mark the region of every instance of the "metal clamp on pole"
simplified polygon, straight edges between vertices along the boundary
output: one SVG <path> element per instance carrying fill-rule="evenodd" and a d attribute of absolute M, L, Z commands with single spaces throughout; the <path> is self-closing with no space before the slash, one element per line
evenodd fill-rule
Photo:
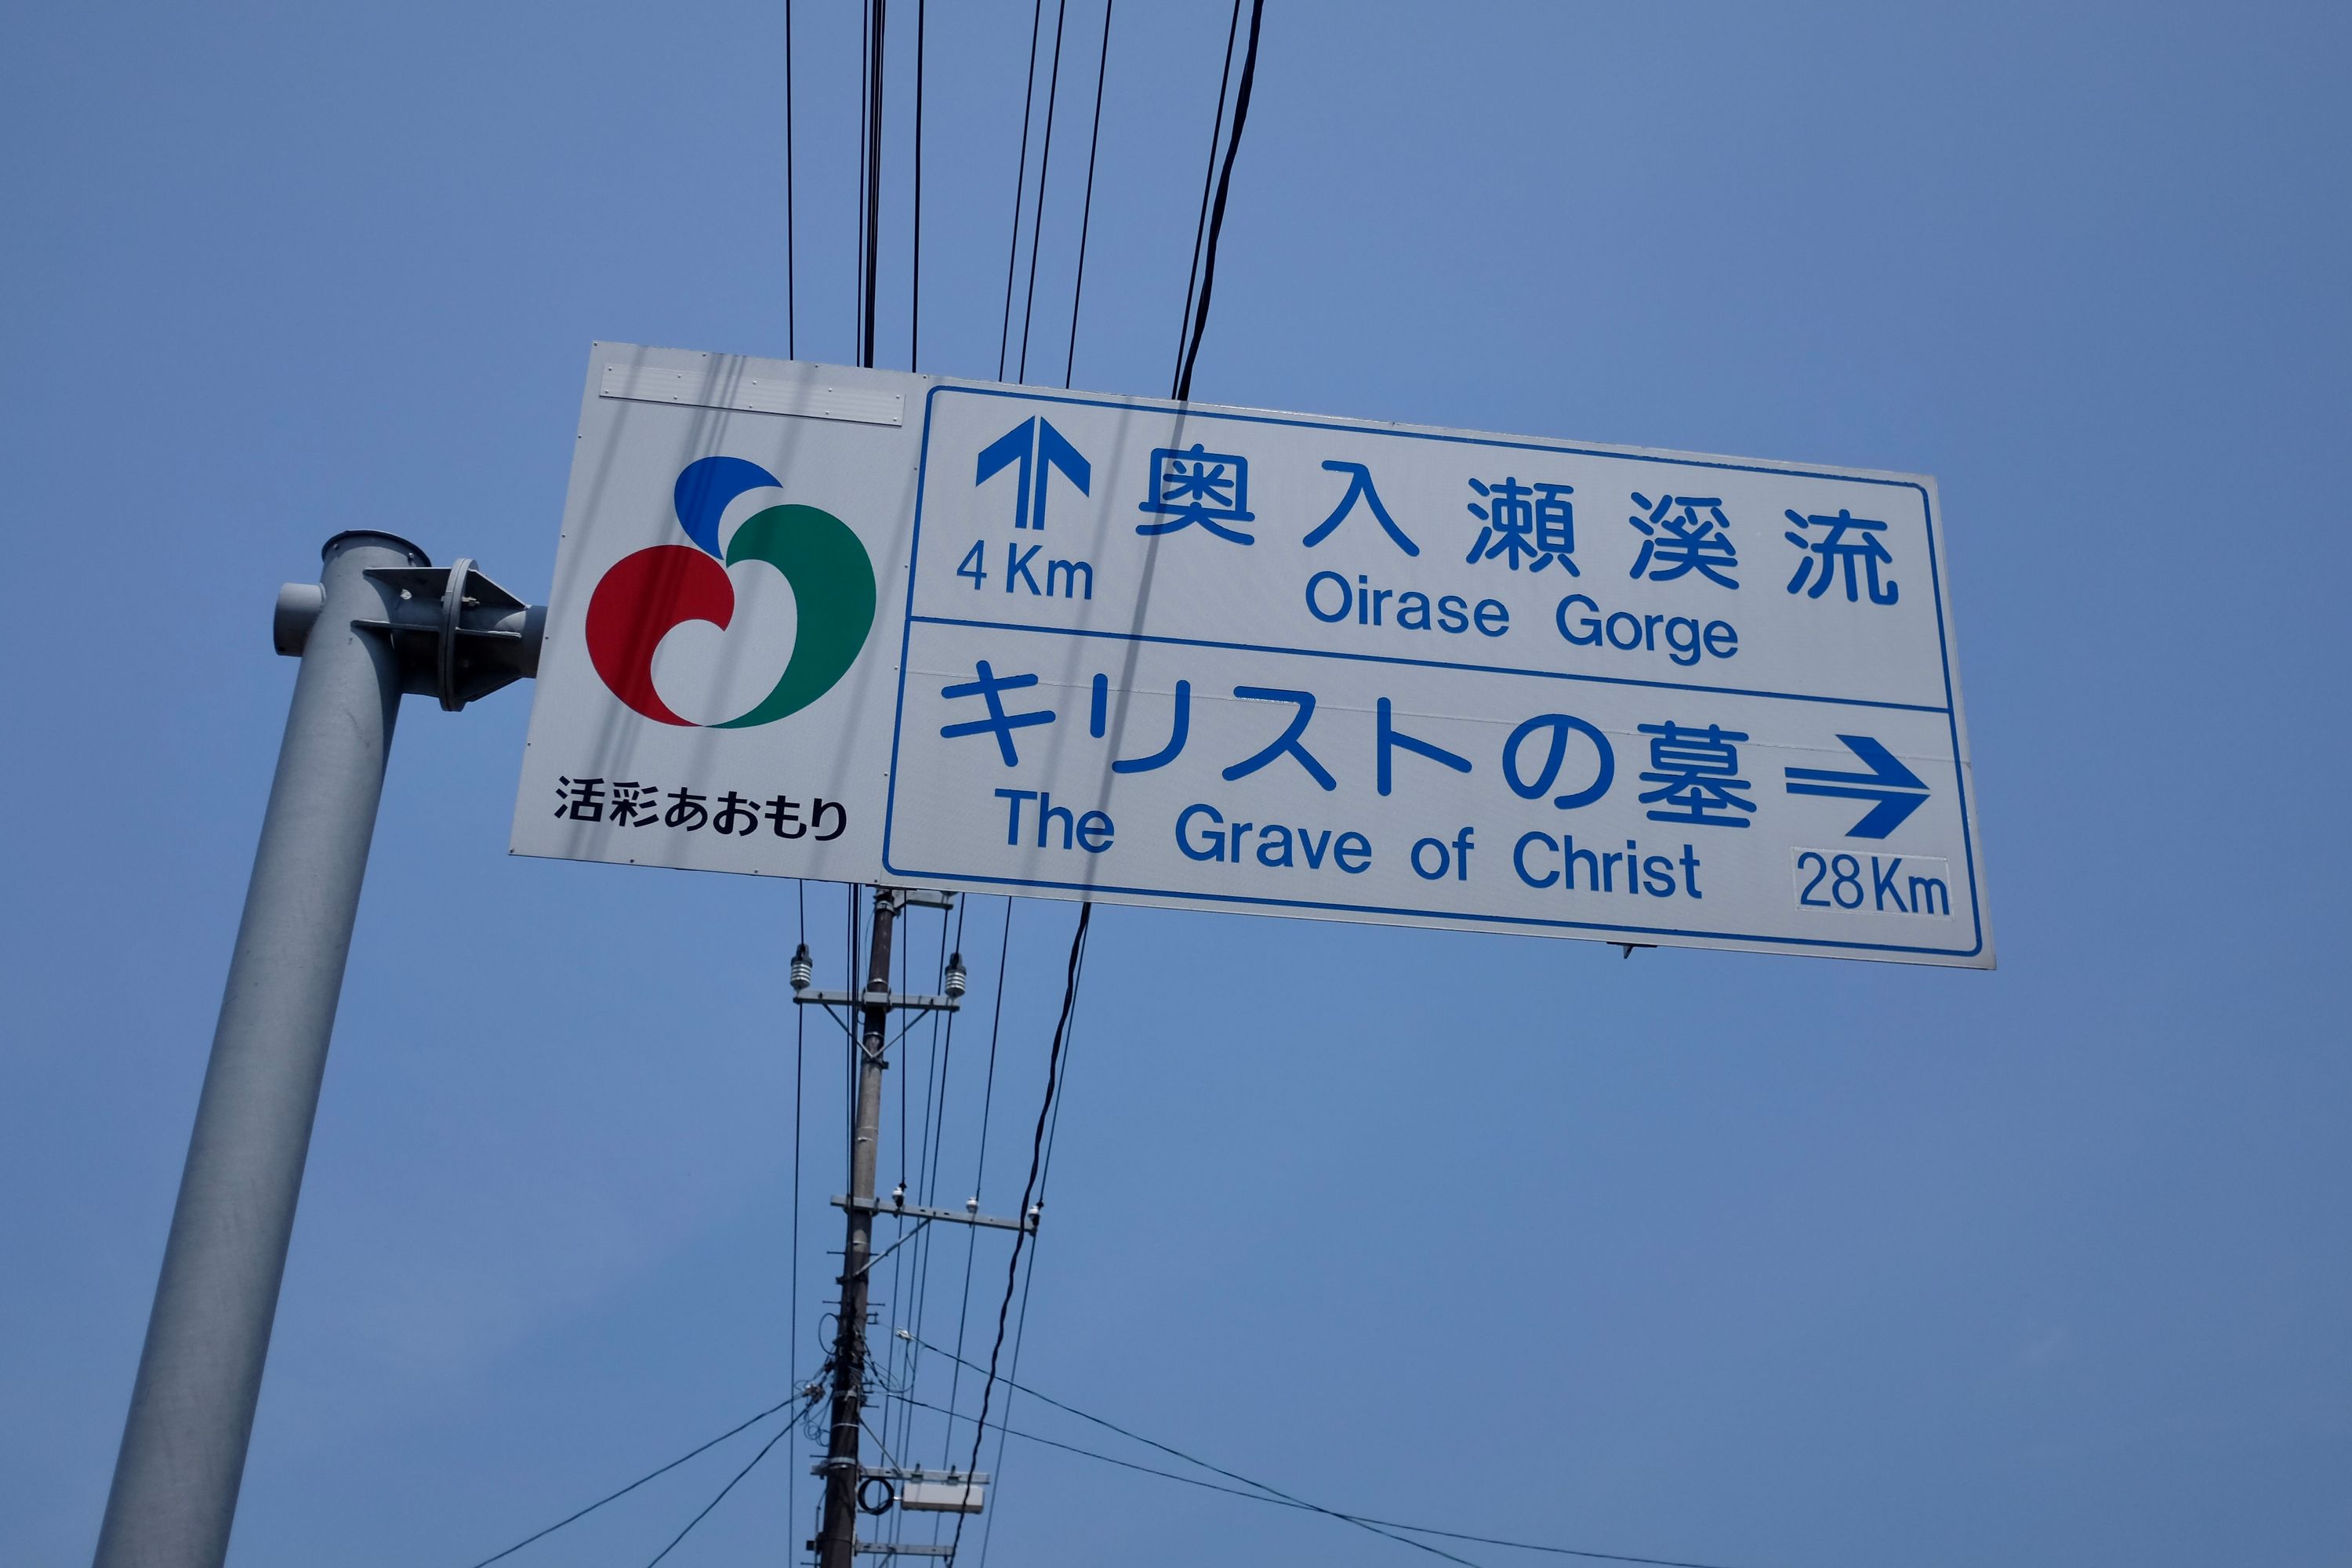
<path fill-rule="evenodd" d="M 481 573 L 471 559 L 460 558 L 446 569 L 426 565 L 370 568 L 362 574 L 381 590 L 381 605 L 352 618 L 352 626 L 388 646 L 398 666 L 402 693 L 434 696 L 445 710 L 453 711 L 520 679 L 536 676 L 543 636 L 545 606 L 530 606 Z M 273 643 L 281 656 L 300 657 L 325 606 L 325 591 L 320 584 L 289 584 L 280 588 L 273 619 Z"/>

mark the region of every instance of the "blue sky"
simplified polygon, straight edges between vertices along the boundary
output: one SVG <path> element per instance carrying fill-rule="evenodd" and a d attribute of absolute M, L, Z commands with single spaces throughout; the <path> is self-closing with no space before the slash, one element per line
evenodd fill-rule
<path fill-rule="evenodd" d="M 1318 1501 L 1475 1531 L 1738 1565 L 2338 1563 L 2352 1554 L 2352 1067 L 2347 1050 L 2343 450 L 2352 409 L 2344 16 L 2326 6 L 1405 6 L 1273 1 L 1196 394 L 1217 402 L 1933 473 L 1940 482 L 2001 969 L 1985 974 L 1109 909 L 1096 923 L 1020 1366 L 1024 1382 Z M 268 651 L 269 597 L 340 528 L 391 528 L 533 596 L 547 589 L 586 344 L 595 338 L 780 355 L 786 344 L 780 6 L 28 7 L 0 46 L 0 446 L 16 592 L 0 634 L 5 1029 L 0 1093 L 0 1559 L 75 1563 L 93 1542 L 293 669 Z M 794 1042 L 783 965 L 802 926 L 789 887 L 505 856 L 527 689 L 452 717 L 411 702 L 397 740 L 233 1547 L 240 1563 L 467 1564 L 772 1403 L 813 1365 L 841 1157 L 839 1048 L 808 1044 L 798 1308 L 791 1292 Z M 1125 0 L 1114 26 L 1076 384 L 1140 395 L 1168 388 L 1225 10 Z M 1029 10 L 932 5 L 921 369 L 996 374 Z M 1003 1563 L 1410 1561 L 1402 1547 L 1013 1441 L 988 1543 Z M 800 11 L 799 353 L 851 358 L 856 11 L 808 0 Z M 984 1201 L 1016 1199 L 1071 909 L 1015 907 Z M 1074 0 L 1028 374 L 1061 379 L 1096 5 Z M 642 1564 L 750 1454 L 726 1447 L 511 1562 Z M 788 1561 L 781 1449 L 669 1561 Z M 887 151 L 882 363 L 907 358 L 906 122 Z M 949 1184 L 977 1156 L 982 1035 L 967 1022 L 954 1050 Z M 978 899 L 964 940 L 990 1006 L 1004 902 Z M 840 890 L 808 890 L 820 963 L 844 963 Z M 1102 1436 L 1016 1404 L 1015 1426 L 1094 1447 Z"/>

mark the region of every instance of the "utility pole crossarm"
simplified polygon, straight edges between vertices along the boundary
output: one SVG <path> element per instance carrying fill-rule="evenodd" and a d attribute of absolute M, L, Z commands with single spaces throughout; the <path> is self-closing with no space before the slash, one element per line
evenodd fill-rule
<path fill-rule="evenodd" d="M 893 1011 L 958 1011 L 961 1005 L 959 996 L 931 994 L 809 990 L 795 994 L 794 1001 L 801 1005 L 849 1006 L 860 1008 L 881 1008 Z"/>
<path fill-rule="evenodd" d="M 1026 1219 L 982 1215 L 972 1211 L 959 1212 L 915 1205 L 894 1199 L 866 1198 L 835 1195 L 831 1199 L 832 1205 L 850 1212 L 903 1216 L 928 1221 L 942 1221 L 984 1227 L 1036 1232 L 1039 1215 L 1034 1210 Z"/>

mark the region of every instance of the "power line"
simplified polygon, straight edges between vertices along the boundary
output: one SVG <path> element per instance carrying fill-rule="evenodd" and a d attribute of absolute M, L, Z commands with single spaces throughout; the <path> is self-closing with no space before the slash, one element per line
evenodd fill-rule
<path fill-rule="evenodd" d="M 1024 89 L 1024 117 L 1009 248 L 996 380 L 1003 381 L 1008 358 L 1010 313 L 1018 254 L 1022 199 L 1026 188 L 1026 156 L 1034 97 L 1034 68 L 1037 45 L 1042 21 L 1042 0 L 1034 0 L 1032 35 Z"/>
<path fill-rule="evenodd" d="M 1370 1529 L 1372 1521 L 1286 1497 L 1230 1487 L 1090 1450 L 999 1423 L 1000 1435 L 1014 1436 L 1130 1470 L 1250 1500 L 1325 1515 Z M 1442 1550 L 1393 1535 L 1386 1538 L 1474 1568 L 1480 1568 L 1475 1563 Z M 958 1419 L 971 1420 L 969 1416 L 954 1415 Z M 1383 1531 L 1372 1530 L 1373 1534 L 1385 1534 Z"/>
<path fill-rule="evenodd" d="M 992 1100 L 992 1092 L 1010 944 L 1010 927 L 1014 900 L 1008 894 L 1005 899 L 1005 913 L 1000 942 L 1000 965 L 997 978 L 983 1093 L 977 1167 L 972 1191 L 975 1199 L 982 1188 Z M 967 1263 L 960 1308 L 955 1374 L 951 1376 L 950 1405 L 960 1392 L 961 1373 L 965 1364 L 961 1359 L 969 1317 L 970 1298 L 977 1245 L 977 1227 L 967 1226 Z M 948 1463 L 954 1438 L 951 1427 L 942 1447 L 941 1464 Z"/>
<path fill-rule="evenodd" d="M 787 287 L 787 358 L 796 360 L 795 161 L 793 148 L 793 12 L 792 0 L 784 0 L 784 110 L 786 150 Z"/>
<path fill-rule="evenodd" d="M 910 293 L 910 325 L 908 371 L 919 371 L 921 258 L 922 176 L 924 95 L 927 26 L 927 0 L 918 0 L 914 132 L 912 226 L 912 258 Z"/>
<path fill-rule="evenodd" d="M 1045 1140 L 1054 1105 L 1063 1050 L 1075 1002 L 1092 910 L 1091 900 L 1082 903 L 1073 934 L 1066 973 L 1065 993 L 1049 1052 L 1046 1088 L 1033 1138 L 1032 1158 L 1016 1218 L 1026 1221 L 1043 1162 Z M 1019 1272 L 1020 1260 L 1028 1232 L 1025 1223 L 1014 1230 L 1004 1299 L 1001 1305 L 980 1405 L 980 1423 L 976 1428 L 968 1469 L 977 1470 L 986 1427 L 986 1419 Z M 965 1515 L 958 1514 L 954 1543 L 960 1547 Z"/>
<path fill-rule="evenodd" d="M 1075 352 L 1081 306 L 1099 136 L 1112 9 L 1116 0 L 1106 0 L 1105 4 L 1079 241 L 1066 365 L 1065 388 L 1071 387 L 1074 377 Z"/>
<path fill-rule="evenodd" d="M 1038 1171 L 1036 1203 L 1041 1209 L 1045 1198 L 1058 1132 L 1058 1121 L 1067 1093 L 1069 1063 L 1075 1049 L 1075 1019 L 1073 1016 L 1064 1046 L 1060 1092 L 1055 1097 L 1051 1122 L 1046 1131 L 1043 1164 Z M 1020 1302 L 1014 1324 L 1011 1360 L 1006 1374 L 1008 1384 L 1017 1374 L 1025 1341 L 1026 1314 L 1038 1270 L 1036 1247 L 1032 1246 L 1028 1274 L 1022 1283 Z M 992 1540 L 995 1515 L 990 1515 L 984 1526 L 979 1568 L 985 1568 Z M 1073 999 L 1083 982 L 1086 942 L 1080 938 L 1076 973 L 1070 982 L 1068 994 Z M 1003 1473 L 1003 1438 L 1000 1436 L 996 1467 L 1000 1479 Z M 1007 1392 L 1003 1420 L 1010 1420 L 1013 1404 L 1012 1393 Z"/>
<path fill-rule="evenodd" d="M 803 1396 L 796 1393 L 611 1493 L 474 1564 L 470 1568 L 486 1568 L 621 1498 L 789 1406 Z"/>
<path fill-rule="evenodd" d="M 1234 164 L 1250 105 L 1259 47 L 1264 0 L 1252 0 L 1248 43 L 1234 102 L 1234 121 L 1218 180 L 1202 270 L 1199 296 L 1188 350 L 1182 363 L 1174 395 L 1178 400 L 1189 400 L 1195 365 L 1208 322 L 1215 268 Z"/>
<path fill-rule="evenodd" d="M 1025 363 L 1034 317 L 1034 296 L 1042 231 L 1042 211 L 1049 181 L 1051 152 L 1057 108 L 1059 64 L 1066 30 L 1067 0 L 1058 0 L 1056 31 L 1050 71 L 1044 140 L 1031 227 L 1032 244 L 1024 303 L 1024 330 L 1015 379 L 1025 383 Z"/>
<path fill-rule="evenodd" d="M 799 1300 L 800 1230 L 804 1117 L 805 1009 L 796 1005 L 793 1009 L 795 1021 L 795 1066 L 793 1194 L 789 1273 L 787 1367 L 798 1354 L 797 1311 Z M 796 879 L 797 906 L 797 952 L 804 950 L 806 938 L 805 879 Z M 787 1465 L 787 1518 L 796 1518 L 796 1465 Z"/>
<path fill-rule="evenodd" d="M 881 1421 L 887 1431 L 892 1416 L 891 1397 L 906 1386 L 898 1367 L 903 1342 L 898 1342 L 907 1266 L 913 1253 L 919 1251 L 919 1237 L 928 1233 L 929 1225 L 919 1221 L 915 1232 L 908 1233 L 903 1217 L 897 1222 L 897 1237 L 886 1254 L 892 1259 L 887 1307 L 891 1339 L 882 1356 L 884 1366 L 875 1376 L 882 1390 Z M 900 1086 L 897 1144 L 898 1155 L 897 1191 L 902 1194 L 907 1191 L 911 1120 L 909 1110 L 912 1075 L 910 1056 L 901 1058 L 898 1082 Z M 902 905 L 899 912 L 900 936 L 892 948 L 899 973 L 892 990 L 900 994 L 911 993 L 912 952 L 916 943 L 911 906 Z M 904 1042 L 922 1016 L 903 1026 L 894 1044 Z M 888 1447 L 878 1435 L 875 1439 L 889 1464 Z M 875 1361 L 869 1348 L 868 1366 Z M 916 1244 L 911 1252 L 908 1247 L 910 1237 Z M 877 1149 L 877 1183 L 880 1178 Z M 861 1410 L 861 1424 L 866 1417 Z"/>
<path fill-rule="evenodd" d="M 1224 107 L 1231 82 L 1232 56 L 1238 31 L 1242 0 L 1234 0 L 1224 58 L 1221 67 L 1220 86 L 1196 228 L 1195 246 L 1188 268 L 1186 298 L 1181 319 L 1176 367 L 1171 375 L 1171 396 L 1181 382 L 1192 317 L 1202 252 L 1205 243 L 1217 149 L 1223 133 Z"/>
<path fill-rule="evenodd" d="M 871 71 L 870 68 L 871 15 L 873 0 L 863 0 L 859 26 L 861 52 L 858 68 L 860 94 L 859 105 L 858 175 L 856 188 L 857 213 L 854 230 L 856 250 L 853 258 L 853 314 L 851 347 L 853 362 L 863 363 L 858 353 L 865 306 L 864 290 L 865 282 L 864 252 L 866 221 L 870 143 L 867 127 L 870 122 Z"/>
<path fill-rule="evenodd" d="M 856 1108 L 859 1045 L 856 1034 L 856 1016 L 855 1008 L 845 1008 L 843 1021 L 845 1035 L 845 1089 L 844 1115 L 845 1180 L 854 1163 L 856 1140 Z M 861 993 L 864 984 L 861 963 L 863 933 L 857 915 L 861 890 L 857 883 L 845 884 L 848 966 L 845 990 L 852 995 Z"/>
<path fill-rule="evenodd" d="M 1121 1467 L 1255 1500 L 1325 1514 L 1349 1522 L 1475 1543 L 1595 1561 L 1641 1565 L 1644 1568 L 1728 1568 L 1721 1563 L 1612 1552 L 1488 1536 L 1373 1517 L 1317 1504 L 1154 1439 L 1048 1395 L 1007 1375 L 1007 1385 L 1082 1420 L 1255 1489 L 1242 1490 L 1159 1469 L 998 1424 L 1001 1432 Z M 971 1416 L 947 1411 L 952 1419 L 973 1420 Z M 950 1354 L 937 1346 L 926 1346 L 939 1354 Z"/>
<path fill-rule="evenodd" d="M 917 1201 L 925 1207 L 936 1207 L 940 1171 L 939 1155 L 945 1118 L 949 1081 L 951 1075 L 955 1012 L 940 1013 L 929 1013 L 932 1028 L 916 1189 Z M 908 1315 L 919 1337 L 927 1321 L 935 1226 L 921 1227 L 913 1244 L 913 1303 Z M 961 960 L 962 937 L 969 907 L 969 898 L 956 900 L 952 960 L 950 955 L 949 921 L 943 913 L 940 925 L 939 990 L 945 991 L 948 965 Z M 898 1452 L 913 1454 L 918 1407 L 903 1398 L 897 1407 Z M 923 1367 L 919 1336 L 908 1343 L 901 1384 L 894 1392 L 902 1395 L 919 1382 Z M 893 1541 L 904 1537 L 902 1519 L 893 1521 Z"/>
<path fill-rule="evenodd" d="M 887 0 L 867 0 L 866 87 L 864 165 L 866 169 L 862 226 L 862 262 L 860 366 L 872 367 L 875 363 L 877 296 L 885 46 L 887 38 Z"/>
<path fill-rule="evenodd" d="M 906 1152 L 910 1142 L 916 1155 L 911 1188 L 916 1204 L 933 1207 L 935 1175 L 931 1159 L 934 1139 L 934 1098 L 943 1090 L 940 1010 L 929 1011 L 931 1034 L 919 1128 L 902 1107 L 913 1076 L 910 1059 L 902 1077 L 901 1187 L 907 1186 Z M 894 1331 L 902 1321 L 911 1322 L 919 1334 L 927 1307 L 931 1226 L 919 1224 L 910 1244 L 894 1261 L 890 1321 Z M 896 1388 L 886 1384 L 885 1430 L 890 1429 L 892 1410 L 886 1402 L 912 1387 L 919 1371 L 919 1339 L 895 1333 L 889 1346 L 889 1363 L 898 1379 Z M 933 994 L 947 989 L 949 919 L 943 910 L 940 919 Z M 898 1449 L 911 1452 L 914 1410 L 903 1405 L 896 1408 Z M 953 1014 L 946 1014 L 950 1048 Z"/>
<path fill-rule="evenodd" d="M 1013 1382 L 1009 1375 L 1006 1380 L 1010 1386 L 1028 1393 L 1059 1408 L 1096 1423 L 1130 1438 L 1256 1489 L 1255 1492 L 1235 1494 L 1251 1497 L 1255 1500 L 1273 1502 L 1328 1516 L 1356 1526 L 1369 1532 L 1458 1563 L 1465 1564 L 1465 1568 L 1479 1568 L 1468 1560 L 1437 1547 L 1394 1534 L 1376 1521 L 1310 1502 L 1254 1479 L 1140 1436 L 1100 1418 L 1092 1416 Z M 1088 1457 L 1109 1458 L 1106 1456 L 1088 1454 Z M 1034 1435 L 1024 1434 L 1034 1440 L 1051 1441 L 1034 1438 Z M 1000 1423 L 1000 1432 L 1010 1430 Z M 1088 1451 L 1071 1448 L 1073 1452 L 1085 1453 Z M 1148 1467 L 1129 1466 L 1142 1470 Z M 1070 1447 L 1066 1445 L 1053 1444 L 1057 1447 Z M 1000 1458 L 1003 1442 L 1000 1438 Z"/>
<path fill-rule="evenodd" d="M 947 1012 L 943 1029 L 940 1011 L 930 1013 L 933 1035 L 930 1079 L 926 1092 L 922 1157 L 919 1169 L 919 1201 L 926 1207 L 937 1207 L 940 1173 L 940 1152 L 946 1113 L 956 1012 Z M 912 1316 L 919 1333 L 927 1321 L 933 1231 L 927 1227 L 919 1240 L 915 1300 Z M 948 923 L 943 914 L 940 924 L 940 988 L 944 991 L 947 964 L 961 961 L 963 931 L 969 908 L 969 898 L 957 900 L 952 959 L 950 955 Z M 915 1415 L 911 1406 L 905 1408 L 900 1431 L 900 1448 L 913 1452 Z M 911 1387 L 920 1371 L 919 1356 L 909 1356 L 908 1381 Z"/>
<path fill-rule="evenodd" d="M 730 1479 L 704 1508 L 695 1515 L 647 1564 L 646 1568 L 654 1568 L 702 1521 L 747 1475 L 763 1460 L 769 1452 L 792 1431 L 793 1424 L 789 1423 L 768 1439 L 748 1463 Z"/>

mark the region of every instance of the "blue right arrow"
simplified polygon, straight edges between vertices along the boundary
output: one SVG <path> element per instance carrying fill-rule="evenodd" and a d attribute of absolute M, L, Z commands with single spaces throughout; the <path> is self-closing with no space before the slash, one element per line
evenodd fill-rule
<path fill-rule="evenodd" d="M 1877 803 L 1848 833 L 1848 837 L 1884 840 L 1928 797 L 1928 786 L 1874 737 L 1841 733 L 1838 737 L 1870 770 L 1867 773 L 1827 770 L 1790 768 L 1785 770 L 1788 794 L 1856 798 Z"/>

